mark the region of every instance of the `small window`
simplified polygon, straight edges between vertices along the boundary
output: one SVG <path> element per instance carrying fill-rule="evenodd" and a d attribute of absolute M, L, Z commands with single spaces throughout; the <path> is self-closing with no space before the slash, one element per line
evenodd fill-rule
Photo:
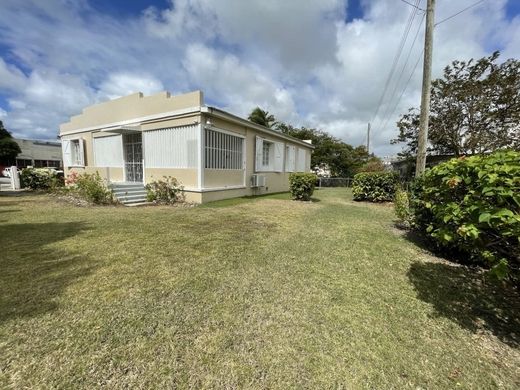
<path fill-rule="evenodd" d="M 65 167 L 72 167 L 76 166 L 83 167 L 85 162 L 84 155 L 83 139 L 72 139 L 70 140 L 62 140 L 62 144 L 63 162 Z"/>
<path fill-rule="evenodd" d="M 262 165 L 265 167 L 269 167 L 270 161 L 270 149 L 272 144 L 268 142 L 264 141 L 263 145 L 262 156 Z"/>
<path fill-rule="evenodd" d="M 78 139 L 73 139 L 75 140 L 71 140 L 71 149 L 72 165 L 75 166 L 79 166 L 83 165 L 83 160 L 81 155 L 81 151 L 80 140 Z"/>

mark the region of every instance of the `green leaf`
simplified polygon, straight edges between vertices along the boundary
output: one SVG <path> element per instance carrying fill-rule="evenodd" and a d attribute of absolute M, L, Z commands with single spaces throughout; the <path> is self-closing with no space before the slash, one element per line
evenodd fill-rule
<path fill-rule="evenodd" d="M 489 222 L 491 218 L 491 214 L 487 212 L 480 214 L 479 219 L 479 223 L 488 222 Z"/>

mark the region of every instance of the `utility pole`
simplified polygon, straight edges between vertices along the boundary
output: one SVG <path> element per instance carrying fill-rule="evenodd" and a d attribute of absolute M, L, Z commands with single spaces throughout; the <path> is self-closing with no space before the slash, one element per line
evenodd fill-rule
<path fill-rule="evenodd" d="M 366 148 L 367 150 L 367 154 L 369 154 L 370 140 L 370 133 L 371 125 L 369 121 L 367 131 L 367 144 Z"/>
<path fill-rule="evenodd" d="M 423 70 L 422 91 L 420 118 L 420 123 L 416 166 L 416 177 L 420 176 L 425 171 L 426 157 L 426 151 L 428 136 L 429 115 L 430 107 L 430 93 L 431 79 L 432 57 L 433 42 L 434 16 L 435 0 L 427 0 L 426 21 L 425 37 L 424 56 Z"/>

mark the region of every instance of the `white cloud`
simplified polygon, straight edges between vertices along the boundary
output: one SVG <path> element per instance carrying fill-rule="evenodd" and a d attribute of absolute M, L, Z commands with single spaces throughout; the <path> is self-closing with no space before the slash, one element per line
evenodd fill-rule
<path fill-rule="evenodd" d="M 7 49 L 0 59 L 0 94 L 9 105 L 0 107 L 6 126 L 17 134 L 27 137 L 54 138 L 60 124 L 89 104 L 135 92 L 153 93 L 164 89 L 179 93 L 201 88 L 210 103 L 245 117 L 257 105 L 296 125 L 316 126 L 355 145 L 365 143 L 366 122 L 373 121 L 372 150 L 381 155 L 397 151 L 388 141 L 396 135 L 395 121 L 408 107 L 420 105 L 421 63 L 417 68 L 399 105 L 396 101 L 420 53 L 423 40 L 422 29 L 399 85 L 390 84 L 389 92 L 396 91 L 393 101 L 384 100 L 378 118 L 373 116 L 405 24 L 412 8 L 404 3 L 393 0 L 362 1 L 365 16 L 348 23 L 344 21 L 349 8 L 346 0 L 264 0 L 260 1 L 224 0 L 174 0 L 167 9 L 148 8 L 142 15 L 131 17 L 103 15 L 92 9 L 87 0 L 66 1 L 56 0 L 3 0 L 0 15 L 0 44 Z M 509 21 L 504 14 L 506 0 L 483 3 L 438 26 L 435 33 L 434 62 L 434 77 L 441 76 L 443 67 L 453 60 L 484 56 L 498 48 L 503 49 L 504 58 L 520 56 L 520 16 Z M 439 21 L 472 4 L 474 0 L 460 0 L 456 2 L 438 2 L 436 17 Z M 415 34 L 415 25 L 409 35 Z"/>
<path fill-rule="evenodd" d="M 163 83 L 154 76 L 140 73 L 128 73 L 122 72 L 120 73 L 110 74 L 106 80 L 102 82 L 99 89 L 99 94 L 101 100 L 112 99 L 138 92 L 142 92 L 145 94 L 152 94 L 164 90 Z"/>
<path fill-rule="evenodd" d="M 238 115 L 246 116 L 257 105 L 272 112 L 276 112 L 277 117 L 285 120 L 294 119 L 295 106 L 290 94 L 284 87 L 270 79 L 261 69 L 244 65 L 235 55 L 220 53 L 215 50 L 199 44 L 188 45 L 183 63 L 185 69 L 193 84 L 205 90 L 207 95 L 218 97 L 221 105 Z"/>
<path fill-rule="evenodd" d="M 25 76 L 22 71 L 12 64 L 7 64 L 0 56 L 0 90 L 4 89 L 10 91 L 16 92 L 22 90 L 25 86 L 27 80 Z"/>

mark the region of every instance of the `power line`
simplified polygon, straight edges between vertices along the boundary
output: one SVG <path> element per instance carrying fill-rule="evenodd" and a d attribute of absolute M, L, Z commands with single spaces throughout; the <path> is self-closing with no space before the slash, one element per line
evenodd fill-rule
<path fill-rule="evenodd" d="M 417 8 L 414 8 L 410 14 L 407 24 L 405 27 L 398 49 L 394 58 L 392 66 L 386 80 L 384 88 L 382 93 L 379 99 L 376 110 L 373 116 L 373 122 L 374 122 L 378 114 L 394 73 L 401 55 L 414 19 L 417 13 Z M 415 0 L 415 6 L 417 7 L 420 1 L 421 0 Z"/>
<path fill-rule="evenodd" d="M 419 57 L 410 76 L 407 81 L 403 90 L 392 110 L 390 115 L 386 118 L 386 110 L 383 116 L 384 125 L 378 128 L 378 131 L 381 131 L 385 129 L 389 121 L 393 116 L 400 102 L 417 67 L 420 61 L 420 57 Z M 487 0 L 480 0 L 471 5 L 440 21 L 435 24 L 436 26 L 455 17 L 468 10 L 482 3 Z M 404 0 L 401 1 L 409 4 L 413 6 L 413 5 Z M 400 77 L 404 71 L 404 66 L 402 71 Z M 408 57 L 411 53 L 410 50 Z M 414 40 L 417 38 L 417 34 Z M 424 53 L 424 49 L 421 54 Z M 422 26 L 422 20 L 421 23 Z"/>
<path fill-rule="evenodd" d="M 411 80 L 415 72 L 424 52 L 424 48 L 420 54 L 409 77 L 406 82 L 404 88 L 401 93 L 391 113 L 388 117 L 384 125 L 381 129 L 382 130 L 386 127 L 389 121 L 393 116 L 401 100 L 404 95 Z"/>
<path fill-rule="evenodd" d="M 391 105 L 405 71 L 412 53 L 424 20 L 426 15 L 424 13 L 423 16 L 419 23 L 413 40 L 410 47 L 409 51 L 398 78 L 395 84 L 395 86 L 390 97 L 389 102 L 382 118 L 381 124 L 384 124 L 378 130 L 380 131 L 384 129 L 394 111 L 395 111 L 395 106 L 390 116 L 387 116 L 389 112 Z"/>
<path fill-rule="evenodd" d="M 459 15 L 460 14 L 486 1 L 487 0 L 481 0 L 467 7 L 448 17 L 436 23 L 435 26 L 436 26 Z"/>
<path fill-rule="evenodd" d="M 418 7 L 418 6 L 411 3 L 406 0 L 400 0 L 403 2 L 413 7 L 419 9 L 417 10 L 426 11 L 422 8 Z"/>

